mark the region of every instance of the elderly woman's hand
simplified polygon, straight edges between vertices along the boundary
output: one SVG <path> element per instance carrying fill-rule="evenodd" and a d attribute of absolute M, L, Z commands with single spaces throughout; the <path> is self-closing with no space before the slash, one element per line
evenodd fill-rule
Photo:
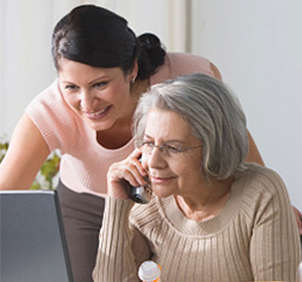
<path fill-rule="evenodd" d="M 108 170 L 107 177 L 108 195 L 115 198 L 123 199 L 127 199 L 129 198 L 127 189 L 129 188 L 125 185 L 125 181 L 128 181 L 130 185 L 135 187 L 147 184 L 143 177 L 147 175 L 146 171 L 143 167 L 139 159 L 141 155 L 141 151 L 139 149 L 135 149 L 125 160 L 112 164 Z"/>

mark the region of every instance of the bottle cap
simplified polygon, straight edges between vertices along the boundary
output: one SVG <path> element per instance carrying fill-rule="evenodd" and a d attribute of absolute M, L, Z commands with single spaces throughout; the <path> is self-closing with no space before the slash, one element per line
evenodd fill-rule
<path fill-rule="evenodd" d="M 150 281 L 154 280 L 160 277 L 160 269 L 158 265 L 154 262 L 150 260 L 144 262 L 140 265 L 138 275 L 141 280 Z"/>

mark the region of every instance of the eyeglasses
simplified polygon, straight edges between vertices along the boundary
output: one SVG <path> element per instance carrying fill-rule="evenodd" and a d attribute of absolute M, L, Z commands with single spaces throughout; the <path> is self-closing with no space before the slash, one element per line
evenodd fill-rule
<path fill-rule="evenodd" d="M 165 155 L 167 156 L 171 156 L 186 152 L 188 151 L 202 147 L 201 145 L 195 146 L 186 146 L 182 144 L 169 143 L 165 143 L 161 145 L 155 145 L 153 142 L 149 141 L 144 141 L 142 142 L 141 143 L 142 151 L 147 154 L 151 154 L 154 148 L 156 148 Z"/>

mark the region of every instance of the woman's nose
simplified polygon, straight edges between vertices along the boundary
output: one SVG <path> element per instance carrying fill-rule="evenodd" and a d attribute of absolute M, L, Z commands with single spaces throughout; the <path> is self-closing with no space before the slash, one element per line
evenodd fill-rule
<path fill-rule="evenodd" d="M 94 92 L 85 91 L 83 90 L 81 94 L 80 102 L 82 110 L 87 111 L 89 111 L 94 110 L 96 102 L 97 102 L 97 97 L 92 93 Z"/>
<path fill-rule="evenodd" d="M 148 155 L 148 164 L 150 168 L 165 168 L 167 165 L 167 163 L 165 159 L 162 155 L 162 154 L 161 150 L 157 147 L 153 147 L 152 151 Z"/>

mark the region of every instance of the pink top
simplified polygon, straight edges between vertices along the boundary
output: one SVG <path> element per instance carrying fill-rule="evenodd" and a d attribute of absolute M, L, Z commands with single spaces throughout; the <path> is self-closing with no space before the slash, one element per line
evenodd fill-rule
<path fill-rule="evenodd" d="M 132 139 L 124 146 L 118 149 L 109 149 L 105 148 L 98 143 L 96 137 L 96 132 L 85 124 L 69 107 L 65 101 L 60 91 L 56 80 L 45 90 L 34 99 L 26 109 L 26 113 L 31 119 L 40 131 L 49 147 L 50 151 L 57 149 L 61 150 L 62 158 L 60 168 L 60 178 L 65 185 L 74 191 L 89 193 L 97 195 L 105 195 L 107 190 L 106 175 L 109 167 L 112 163 L 125 159 L 134 148 L 134 140 Z M 169 53 L 167 57 L 164 65 L 160 67 L 158 72 L 151 77 L 151 85 L 185 74 L 200 72 L 213 76 L 215 76 L 210 66 L 210 62 L 202 57 L 187 54 L 175 53 Z"/>

